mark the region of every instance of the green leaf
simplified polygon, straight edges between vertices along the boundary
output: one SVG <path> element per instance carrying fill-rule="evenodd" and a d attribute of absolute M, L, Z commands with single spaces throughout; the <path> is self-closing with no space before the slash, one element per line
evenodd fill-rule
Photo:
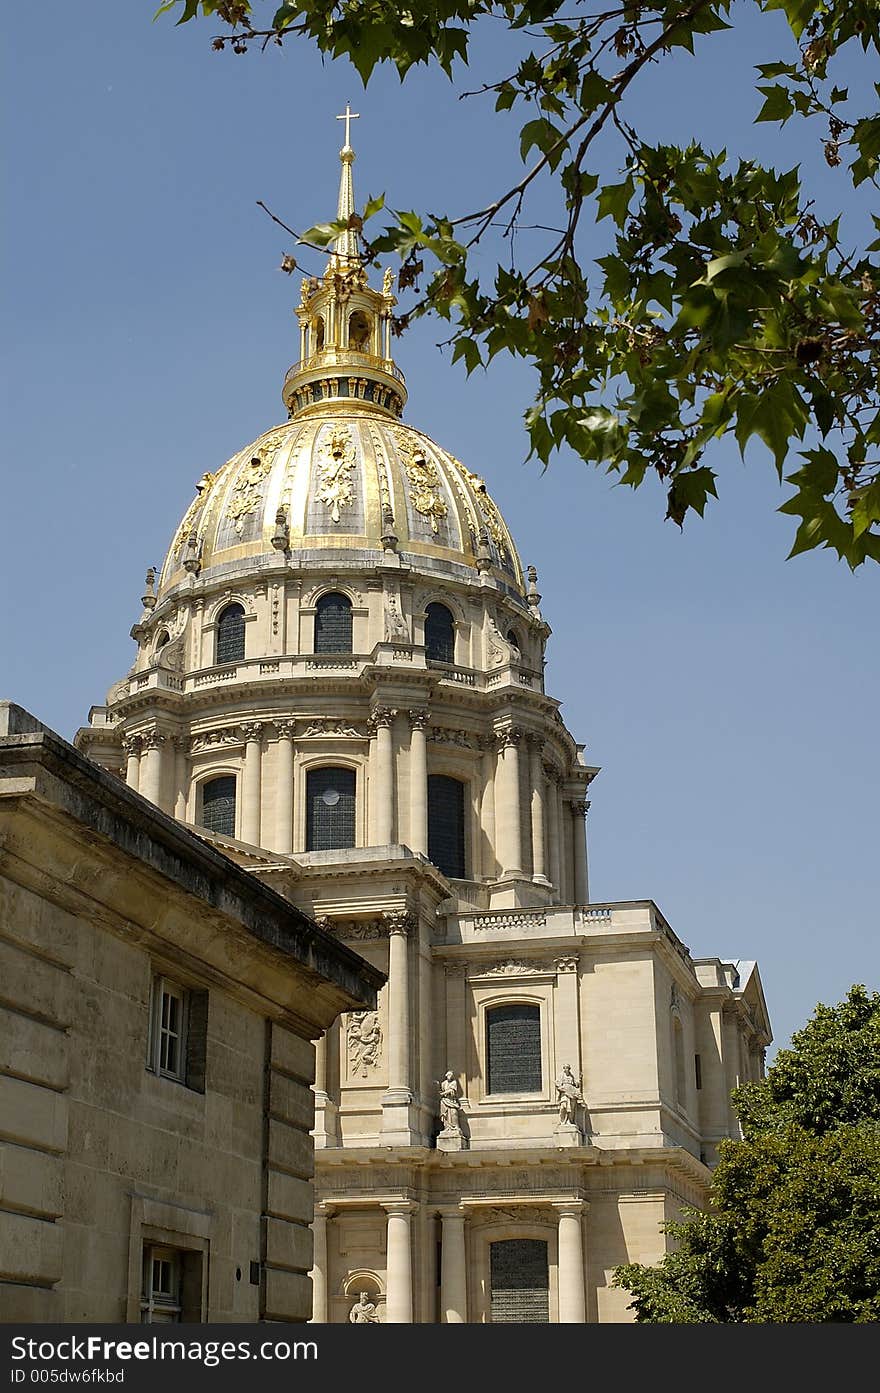
<path fill-rule="evenodd" d="M 626 220 L 629 205 L 635 191 L 634 180 L 630 176 L 618 185 L 605 185 L 599 191 L 597 221 L 601 220 L 607 216 L 611 216 L 618 227 L 622 227 Z"/>
<path fill-rule="evenodd" d="M 793 114 L 794 108 L 789 92 L 781 86 L 775 85 L 769 87 L 758 85 L 757 89 L 765 98 L 764 103 L 755 119 L 756 123 L 768 121 L 777 121 L 783 123 Z"/>
<path fill-rule="evenodd" d="M 370 197 L 365 206 L 363 217 L 365 222 L 378 212 L 384 208 L 385 202 L 384 194 L 374 197 Z"/>

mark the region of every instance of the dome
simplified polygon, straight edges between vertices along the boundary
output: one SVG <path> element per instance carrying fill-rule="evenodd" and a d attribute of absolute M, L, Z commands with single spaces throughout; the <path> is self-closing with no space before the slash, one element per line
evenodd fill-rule
<path fill-rule="evenodd" d="M 269 430 L 212 474 L 205 474 L 173 540 L 162 570 L 159 592 L 161 598 L 196 572 L 204 579 L 258 572 L 265 563 L 276 565 L 279 551 L 288 553 L 291 564 L 322 564 L 341 569 L 376 564 L 388 550 L 397 551 L 404 563 L 421 572 L 452 574 L 463 580 L 463 570 L 491 570 L 503 588 L 520 597 L 524 593 L 522 567 L 509 532 L 482 479 L 422 433 L 367 403 L 340 400 L 311 406 L 287 423 Z"/>
<path fill-rule="evenodd" d="M 394 293 L 392 271 L 385 270 L 380 290 L 371 288 L 354 229 L 336 235 L 323 277 L 305 277 L 296 311 L 300 334 L 300 359 L 286 374 L 281 394 L 290 418 L 199 480 L 195 497 L 176 532 L 160 574 L 159 601 L 196 575 L 209 584 L 258 576 L 267 567 L 277 568 L 282 552 L 289 565 L 363 571 L 397 553 L 403 565 L 426 575 L 466 581 L 485 571 L 519 605 L 525 601 L 523 570 L 508 530 L 481 477 L 400 418 L 407 396 L 404 376 L 392 358 Z M 340 226 L 353 217 L 352 150 L 347 140 L 343 150 L 338 212 Z"/>

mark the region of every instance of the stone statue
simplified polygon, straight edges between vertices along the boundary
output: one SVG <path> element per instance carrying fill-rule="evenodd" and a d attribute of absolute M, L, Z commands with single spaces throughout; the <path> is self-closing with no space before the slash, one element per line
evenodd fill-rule
<path fill-rule="evenodd" d="M 443 1080 L 439 1081 L 440 1099 L 439 1110 L 443 1132 L 461 1132 L 459 1118 L 461 1108 L 459 1085 L 452 1071 L 447 1071 Z"/>
<path fill-rule="evenodd" d="M 385 269 L 383 277 L 383 295 L 387 296 L 391 296 L 393 292 L 394 271 L 390 267 Z"/>
<path fill-rule="evenodd" d="M 367 1291 L 359 1292 L 359 1300 L 352 1307 L 348 1316 L 351 1323 L 381 1323 L 375 1304 L 370 1300 Z"/>
<path fill-rule="evenodd" d="M 577 1107 L 584 1102 L 580 1088 L 580 1081 L 575 1081 L 570 1064 L 565 1064 L 555 1086 L 559 1105 L 559 1123 L 576 1124 L 577 1118 Z"/>

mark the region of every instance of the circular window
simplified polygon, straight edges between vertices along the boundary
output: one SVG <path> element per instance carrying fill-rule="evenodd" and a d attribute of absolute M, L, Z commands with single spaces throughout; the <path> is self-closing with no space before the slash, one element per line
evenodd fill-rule
<path fill-rule="evenodd" d="M 335 788 L 326 788 L 321 796 L 323 802 L 328 806 L 332 807 L 338 804 L 340 797 L 340 793 Z"/>

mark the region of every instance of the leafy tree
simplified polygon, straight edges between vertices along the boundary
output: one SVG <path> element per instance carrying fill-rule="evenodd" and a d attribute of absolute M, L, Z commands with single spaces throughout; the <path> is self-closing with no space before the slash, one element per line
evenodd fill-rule
<path fill-rule="evenodd" d="M 204 14 L 224 23 L 213 47 L 239 51 L 303 35 L 329 56 L 350 58 L 366 85 L 378 63 L 394 64 L 402 79 L 415 65 L 435 63 L 451 76 L 467 63 L 472 33 L 482 22 L 502 20 L 519 37 L 521 56 L 514 70 L 483 86 L 499 112 L 520 111 L 523 177 L 480 209 L 453 215 L 396 211 L 385 228 L 362 241 L 368 261 L 390 251 L 400 255 L 399 287 L 415 295 L 396 328 L 429 311 L 450 322 L 453 354 L 471 372 L 503 351 L 530 361 L 537 370 L 538 396 L 525 416 L 532 452 L 546 464 L 555 449 L 567 447 L 634 488 L 652 474 L 664 484 L 668 517 L 679 524 L 717 494 L 712 442 L 731 434 L 742 451 L 757 436 L 793 489 L 780 510 L 798 519 L 791 556 L 818 546 L 831 548 L 852 567 L 880 556 L 880 262 L 880 239 L 847 245 L 838 219 L 819 216 L 796 167 L 779 173 L 745 154 L 736 161 L 693 140 L 684 148 L 655 143 L 627 120 L 627 98 L 649 65 L 673 63 L 677 51 L 724 40 L 733 0 L 443 0 L 406 9 L 393 0 L 286 0 L 263 7 L 258 0 L 169 0 L 162 10 L 183 7 L 180 23 Z M 759 64 L 757 122 L 807 122 L 823 145 L 825 161 L 863 194 L 878 187 L 880 117 L 837 79 L 851 73 L 863 89 L 880 47 L 878 0 L 744 0 L 762 14 L 782 10 L 799 50 L 797 58 Z M 475 267 L 474 251 L 493 225 L 514 231 L 534 197 L 557 212 L 557 222 L 529 269 L 498 266 L 488 277 Z M 578 227 L 587 208 L 613 225 L 610 250 L 593 261 L 585 255 Z M 616 183 L 600 181 L 604 145 L 612 140 L 626 162 Z M 326 245 L 339 227 L 326 223 L 303 234 L 311 244 Z M 377 198 L 352 222 L 358 231 L 384 204 Z"/>
<path fill-rule="evenodd" d="M 632 1292 L 637 1321 L 658 1323 L 737 1322 L 872 1322 L 880 1319 L 880 995 L 855 985 L 842 1003 L 831 1008 L 820 1004 L 807 1025 L 793 1036 L 791 1049 L 781 1052 L 764 1080 L 746 1085 L 733 1094 L 744 1139 L 721 1143 L 721 1158 L 712 1178 L 712 1212 L 687 1211 L 683 1222 L 666 1225 L 676 1246 L 655 1268 L 632 1263 L 616 1269 L 614 1284 Z"/>

